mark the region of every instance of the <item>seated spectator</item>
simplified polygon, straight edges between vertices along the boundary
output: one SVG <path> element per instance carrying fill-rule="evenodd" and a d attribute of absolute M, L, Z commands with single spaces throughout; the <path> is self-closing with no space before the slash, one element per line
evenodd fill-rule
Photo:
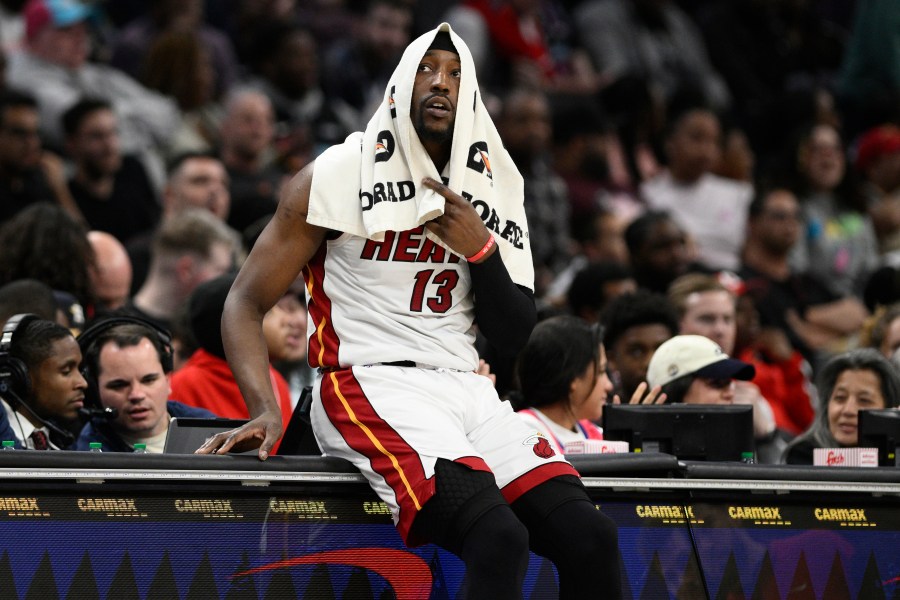
<path fill-rule="evenodd" d="M 0 345 L 0 369 L 4 374 L 0 379 L 0 439 L 16 441 L 16 447 L 42 450 L 63 449 L 71 445 L 75 438 L 68 430 L 78 424 L 79 411 L 83 406 L 87 384 L 79 369 L 82 361 L 82 354 L 74 337 L 68 329 L 54 322 L 42 319 L 27 313 L 14 316 L 4 324 L 4 335 Z"/>
<path fill-rule="evenodd" d="M 662 391 L 667 395 L 667 403 L 713 404 L 733 404 L 735 381 L 748 381 L 753 379 L 756 371 L 752 365 L 729 357 L 718 344 L 705 336 L 693 335 L 678 335 L 663 343 L 656 351 L 648 364 L 647 383 L 653 386 L 661 386 Z"/>
<path fill-rule="evenodd" d="M 647 380 L 650 385 L 660 385 L 670 402 L 679 402 L 689 404 L 736 404 L 738 399 L 736 392 L 739 383 L 752 381 L 755 376 L 755 367 L 749 363 L 729 357 L 720 346 L 707 337 L 698 335 L 678 335 L 661 345 L 654 354 L 648 367 Z M 785 446 L 785 440 L 779 435 L 759 436 L 756 412 L 754 410 L 754 438 L 758 462 L 770 464 L 777 463 Z"/>
<path fill-rule="evenodd" d="M 641 185 L 641 194 L 651 209 L 668 211 L 697 245 L 699 262 L 713 270 L 738 268 L 747 219 L 747 208 L 753 196 L 753 189 L 750 184 L 723 178 L 711 173 L 720 160 L 721 134 L 719 119 L 714 112 L 701 106 L 685 107 L 678 113 L 669 115 L 669 130 L 665 140 L 665 152 L 667 159 L 667 170 Z"/>
<path fill-rule="evenodd" d="M 575 248 L 573 256 L 562 270 L 554 272 L 554 277 L 548 288 L 545 298 L 548 303 L 555 305 L 563 304 L 574 279 L 578 273 L 593 263 L 617 263 L 626 268 L 629 263 L 628 251 L 624 237 L 625 222 L 614 213 L 602 208 L 597 208 L 588 216 L 571 220 L 572 240 Z"/>
<path fill-rule="evenodd" d="M 171 330 L 173 319 L 198 285 L 230 270 L 234 265 L 239 243 L 235 232 L 208 211 L 201 209 L 193 208 L 171 215 L 165 219 L 154 236 L 149 273 L 146 280 L 130 301 L 122 308 L 121 312 L 152 321 L 163 329 Z"/>
<path fill-rule="evenodd" d="M 595 98 L 587 96 L 574 96 L 554 99 L 552 115 L 552 156 L 553 170 L 566 182 L 573 228 L 590 226 L 590 219 L 595 215 L 601 201 L 613 187 L 608 156 L 615 133 L 609 131 L 610 127 Z M 621 216 L 617 210 L 616 216 Z"/>
<path fill-rule="evenodd" d="M 692 269 L 693 250 L 689 247 L 687 236 L 684 231 L 666 211 L 649 211 L 629 223 L 624 235 L 630 258 L 630 265 L 639 288 L 654 292 L 665 293 L 673 280 Z"/>
<path fill-rule="evenodd" d="M 250 89 L 233 93 L 226 104 L 224 117 L 221 124 L 219 155 L 228 173 L 231 207 L 228 216 L 228 224 L 241 233 L 260 222 L 268 222 L 277 207 L 280 189 L 288 175 L 276 163 L 274 115 L 270 100 L 262 93 Z"/>
<path fill-rule="evenodd" d="M 784 451 L 782 462 L 790 464 L 801 464 L 812 465 L 814 448 L 856 447 L 858 442 L 858 412 L 863 409 L 896 408 L 900 403 L 900 377 L 895 366 L 875 349 L 866 348 L 849 351 L 834 357 L 819 372 L 818 383 L 821 405 L 813 425 L 805 432 L 793 440 Z"/>
<path fill-rule="evenodd" d="M 761 396 L 767 400 L 779 435 L 791 438 L 802 432 L 812 424 L 815 414 L 813 404 L 816 391 L 811 381 L 812 367 L 792 345 L 783 331 L 774 327 L 762 327 L 754 299 L 744 292 L 737 297 L 735 315 L 736 331 L 734 349 L 735 357 L 754 365 L 756 373 L 752 384 L 744 381 L 744 385 L 756 385 Z"/>
<path fill-rule="evenodd" d="M 855 166 L 857 171 L 864 178 L 869 209 L 880 250 L 890 264 L 895 265 L 900 257 L 900 127 L 893 124 L 884 124 L 868 130 L 858 139 Z"/>
<path fill-rule="evenodd" d="M 177 108 L 171 100 L 147 89 L 119 70 L 103 64 L 89 62 L 91 45 L 86 21 L 94 13 L 94 8 L 74 0 L 28 0 L 23 10 L 26 38 L 22 50 L 10 56 L 7 82 L 13 87 L 30 91 L 36 95 L 40 109 L 42 134 L 51 147 L 62 147 L 61 115 L 85 94 L 92 94 L 111 102 L 119 119 L 123 149 L 126 153 L 153 153 L 156 145 L 164 144 L 178 125 Z"/>
<path fill-rule="evenodd" d="M 450 3 L 450 8 L 442 18 L 449 23 L 469 44 L 477 72 L 485 75 L 483 84 L 491 88 L 501 88 L 519 85 L 543 89 L 549 92 L 591 94 L 597 91 L 601 80 L 592 68 L 587 54 L 576 41 L 575 25 L 568 13 L 558 2 L 463 0 Z"/>
<path fill-rule="evenodd" d="M 163 190 L 163 204 L 164 218 L 190 207 L 204 208 L 223 221 L 227 219 L 230 209 L 229 181 L 225 166 L 217 157 L 211 154 L 190 152 L 178 156 L 169 164 L 168 179 Z"/>
<path fill-rule="evenodd" d="M 68 183 L 68 188 L 90 228 L 112 234 L 123 243 L 142 233 L 152 231 L 160 217 L 161 209 L 155 188 L 141 161 L 132 155 L 122 154 L 118 120 L 111 104 L 105 100 L 81 99 L 63 114 L 62 121 L 67 153 L 74 166 L 74 173 Z"/>
<path fill-rule="evenodd" d="M 66 210 L 75 220 L 82 221 L 82 216 L 66 185 L 63 163 L 58 157 L 44 150 L 39 132 L 40 117 L 36 100 L 30 95 L 12 91 L 0 93 L 0 223 L 7 221 L 28 206 L 42 202 L 56 203 Z"/>
<path fill-rule="evenodd" d="M 204 2 L 200 0 L 152 0 L 142 3 L 143 14 L 131 20 L 120 29 L 112 44 L 110 64 L 136 79 L 140 79 L 146 58 L 152 51 L 154 44 L 166 33 L 177 31 L 195 38 L 203 52 L 208 55 L 210 84 L 217 96 L 226 93 L 238 77 L 238 65 L 232 43 L 225 34 L 205 22 Z"/>
<path fill-rule="evenodd" d="M 568 291 L 567 302 L 571 313 L 591 323 L 599 322 L 600 316 L 611 301 L 624 294 L 630 294 L 637 291 L 637 285 L 628 268 L 620 263 L 608 262 L 600 262 L 587 265 L 576 274 Z"/>
<path fill-rule="evenodd" d="M 736 303 L 735 294 L 723 284 L 727 277 L 698 273 L 690 273 L 676 279 L 670 286 L 667 296 L 679 315 L 679 333 L 705 336 L 718 344 L 724 352 L 730 355 L 734 353 L 736 334 Z M 769 402 L 756 384 L 746 381 L 736 381 L 733 403 L 753 405 L 754 435 L 759 442 L 776 434 L 776 422 Z M 761 462 L 777 462 L 778 455 L 760 457 Z"/>
<path fill-rule="evenodd" d="M 162 192 L 163 215 L 160 223 L 188 208 L 198 208 L 207 210 L 224 223 L 229 213 L 230 207 L 229 180 L 226 169 L 219 159 L 211 154 L 190 152 L 178 156 L 169 164 L 168 177 Z M 136 236 L 126 244 L 133 268 L 132 292 L 136 293 L 143 284 L 148 273 L 154 233 Z"/>
<path fill-rule="evenodd" d="M 104 452 L 132 452 L 136 443 L 144 443 L 148 453 L 163 453 L 170 418 L 179 417 L 214 418 L 214 413 L 168 400 L 171 390 L 172 348 L 169 334 L 137 319 L 126 317 L 114 317 L 96 322 L 79 336 L 78 341 L 84 357 L 83 373 L 88 383 L 88 391 L 85 397 L 85 408 L 94 409 L 96 414 L 82 429 L 72 450 L 89 450 L 91 442 L 100 442 Z"/>
<path fill-rule="evenodd" d="M 606 347 L 610 376 L 614 386 L 614 392 L 621 397 L 630 398 L 647 376 L 647 370 L 651 357 L 660 345 L 678 333 L 678 322 L 675 310 L 665 296 L 643 290 L 620 296 L 611 301 L 601 316 L 601 322 L 605 329 L 604 342 Z"/>
<path fill-rule="evenodd" d="M 129 301 L 132 276 L 132 269 L 129 257 L 125 248 L 119 240 L 107 233 L 99 231 L 89 231 L 88 239 L 94 252 L 95 262 L 90 271 L 92 287 L 96 303 L 94 307 L 95 314 L 112 311 L 123 307 Z"/>
<path fill-rule="evenodd" d="M 391 0 L 369 0 L 357 3 L 364 9 L 359 16 L 359 24 L 355 29 L 356 35 L 342 36 L 331 45 L 323 60 L 323 75 L 325 88 L 361 114 L 370 115 L 377 104 L 382 101 L 383 91 L 404 49 L 409 42 L 413 24 L 413 4 Z"/>
<path fill-rule="evenodd" d="M 603 407 L 608 401 L 619 403 L 619 397 L 610 398 L 613 387 L 607 374 L 606 355 L 602 339 L 602 328 L 571 316 L 559 316 L 544 320 L 535 327 L 528 342 L 518 356 L 517 371 L 520 387 L 519 393 L 513 395 L 514 406 L 525 422 L 544 436 L 556 452 L 565 453 L 565 444 L 570 441 L 588 439 L 602 439 L 602 429 L 595 424 L 601 419 Z M 630 400 L 631 404 L 664 402 L 665 397 L 659 395 L 659 388 L 655 388 L 645 395 L 647 387 L 644 383 Z"/>
<path fill-rule="evenodd" d="M 598 72 L 609 80 L 616 81 L 629 76 L 639 76 L 648 80 L 654 96 L 663 103 L 684 87 L 690 85 L 696 86 L 707 101 L 719 108 L 727 107 L 730 101 L 730 94 L 722 78 L 711 65 L 700 30 L 687 13 L 674 0 L 590 0 L 580 4 L 573 16 L 584 44 Z"/>
<path fill-rule="evenodd" d="M 343 142 L 348 134 L 359 129 L 359 114 L 337 97 L 331 96 L 321 87 L 318 44 L 311 31 L 295 23 L 285 22 L 271 22 L 256 32 L 251 69 L 261 76 L 248 82 L 250 86 L 266 94 L 270 99 L 275 110 L 276 121 L 294 136 L 305 136 L 312 140 L 315 156 L 332 144 Z"/>
<path fill-rule="evenodd" d="M 793 269 L 788 256 L 800 237 L 801 212 L 797 197 L 784 187 L 759 192 L 750 205 L 746 240 L 743 252 L 743 264 L 740 274 L 746 285 L 746 292 L 752 296 L 760 313 L 761 325 L 777 327 L 786 333 L 793 347 L 799 351 L 817 368 L 817 357 L 841 351 L 860 330 L 867 316 L 866 307 L 854 296 L 841 298 L 833 294 L 823 282 L 811 274 Z"/>
<path fill-rule="evenodd" d="M 550 159 L 552 129 L 550 105 L 546 95 L 538 89 L 517 88 L 509 92 L 503 100 L 501 110 L 495 120 L 496 126 L 506 148 L 524 180 L 524 207 L 529 226 L 529 237 L 535 272 L 535 298 L 543 298 L 546 294 L 555 274 L 563 270 L 572 258 L 573 244 L 570 234 L 569 202 L 565 182 L 553 171 Z"/>
<path fill-rule="evenodd" d="M 226 360 L 221 334 L 221 317 L 228 292 L 235 278 L 235 274 L 226 274 L 207 281 L 197 287 L 191 295 L 188 304 L 188 317 L 190 329 L 199 347 L 181 368 L 172 375 L 172 398 L 189 405 L 207 409 L 222 417 L 244 419 L 250 418 L 248 409 L 232 372 Z M 282 413 L 283 425 L 287 425 L 292 412 L 292 405 L 289 387 L 283 376 L 269 364 L 270 382 Z M 263 321 L 263 330 L 268 342 L 276 334 L 270 329 L 280 327 L 279 316 L 274 310 L 267 313 Z"/>
<path fill-rule="evenodd" d="M 180 110 L 180 123 L 175 133 L 163 150 L 167 159 L 189 151 L 207 152 L 216 146 L 218 139 L 218 129 L 222 116 L 221 99 L 215 88 L 215 73 L 208 53 L 199 39 L 191 32 L 178 29 L 161 33 L 153 43 L 144 59 L 140 81 L 149 88 L 157 91 L 175 100 Z"/>
<path fill-rule="evenodd" d="M 59 322 L 57 318 L 57 306 L 52 288 L 46 284 L 35 279 L 18 279 L 0 286 L 0 328 L 11 317 L 16 314 L 29 312 L 44 320 Z"/>
<path fill-rule="evenodd" d="M 91 307 L 94 302 L 93 292 L 89 273 L 94 264 L 94 256 L 85 227 L 75 220 L 61 207 L 46 203 L 40 203 L 26 208 L 0 227 L 0 285 L 22 278 L 32 278 L 43 282 L 55 290 L 72 294 L 83 307 Z"/>
<path fill-rule="evenodd" d="M 301 276 L 294 283 L 276 304 L 274 310 L 276 319 L 280 322 L 277 328 L 272 327 L 266 337 L 266 341 L 270 360 L 275 368 L 282 374 L 289 383 L 291 402 L 295 406 L 304 387 L 313 385 L 317 371 L 310 367 L 307 357 L 307 321 L 308 317 L 305 294 L 305 284 Z"/>
<path fill-rule="evenodd" d="M 839 132 L 833 125 L 818 124 L 803 130 L 788 161 L 794 180 L 792 187 L 800 203 L 805 233 L 793 249 L 790 259 L 793 269 L 808 272 L 827 284 L 832 293 L 839 297 L 855 295 L 861 296 L 866 282 L 878 264 L 879 250 L 872 220 L 867 211 L 866 199 L 854 173 L 847 169 L 844 145 Z"/>
<path fill-rule="evenodd" d="M 735 337 L 735 295 L 714 275 L 699 273 L 690 273 L 677 278 L 669 287 L 667 295 L 679 318 L 679 333 L 703 335 L 720 345 L 727 354 L 733 352 Z"/>

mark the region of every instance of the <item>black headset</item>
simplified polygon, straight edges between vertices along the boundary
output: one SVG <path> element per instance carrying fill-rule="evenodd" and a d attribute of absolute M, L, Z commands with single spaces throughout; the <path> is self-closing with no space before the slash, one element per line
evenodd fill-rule
<path fill-rule="evenodd" d="M 98 340 L 107 332 L 114 327 L 127 324 L 143 326 L 148 332 L 148 337 L 155 335 L 158 342 L 163 351 L 160 357 L 164 373 L 169 373 L 173 370 L 174 356 L 171 333 L 154 322 L 139 317 L 127 315 L 118 315 L 103 318 L 93 323 L 82 332 L 77 339 L 83 358 L 82 374 L 88 385 L 85 395 L 84 406 L 89 409 L 103 409 L 100 400 L 97 373 L 93 373 L 87 363 L 86 356 Z"/>
<path fill-rule="evenodd" d="M 22 331 L 29 323 L 41 318 L 37 315 L 30 313 L 21 313 L 11 316 L 4 325 L 0 337 L 0 394 L 10 405 L 18 405 L 20 401 L 24 403 L 31 394 L 31 380 L 26 364 L 20 359 L 15 357 L 10 354 L 11 345 L 17 333 Z"/>

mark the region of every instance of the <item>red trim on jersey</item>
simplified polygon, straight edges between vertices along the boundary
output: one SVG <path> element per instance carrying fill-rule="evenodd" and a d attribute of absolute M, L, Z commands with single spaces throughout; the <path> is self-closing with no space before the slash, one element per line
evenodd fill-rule
<path fill-rule="evenodd" d="M 525 493 L 544 482 L 555 477 L 563 475 L 573 475 L 580 478 L 580 475 L 570 463 L 556 461 L 541 465 L 531 470 L 520 476 L 503 487 L 501 491 L 507 502 L 512 503 Z"/>
<path fill-rule="evenodd" d="M 308 361 L 313 368 L 320 367 L 339 367 L 338 358 L 339 339 L 333 327 L 332 308 L 332 301 L 325 292 L 323 284 L 325 273 L 324 263 L 327 252 L 327 243 L 323 243 L 304 269 L 303 273 L 310 299 L 308 306 L 308 311 L 315 329 L 309 339 L 308 350 Z"/>
<path fill-rule="evenodd" d="M 383 477 L 395 494 L 400 510 L 397 527 L 403 539 L 407 543 L 410 528 L 417 513 L 435 493 L 435 479 L 426 477 L 418 453 L 386 422 L 377 414 L 350 369 L 340 369 L 326 373 L 321 386 L 321 394 L 323 406 L 331 422 L 352 449 L 367 457 L 373 470 Z"/>
<path fill-rule="evenodd" d="M 485 461 L 481 457 L 471 456 L 456 458 L 454 462 L 462 465 L 472 470 L 479 471 L 492 472 L 492 471 Z"/>

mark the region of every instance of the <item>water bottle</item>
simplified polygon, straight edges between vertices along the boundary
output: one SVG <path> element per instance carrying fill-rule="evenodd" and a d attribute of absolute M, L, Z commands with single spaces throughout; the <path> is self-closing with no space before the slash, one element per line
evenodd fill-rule
<path fill-rule="evenodd" d="M 90 452 L 93 452 L 98 453 L 102 452 L 102 443 L 100 442 L 90 442 L 89 449 L 90 447 Z"/>
<path fill-rule="evenodd" d="M 133 447 L 133 453 L 136 454 L 147 454 L 148 452 L 145 443 L 135 443 Z"/>
<path fill-rule="evenodd" d="M 10 451 L 15 450 L 15 440 L 3 440 L 2 443 L 2 450 L 5 451 Z"/>

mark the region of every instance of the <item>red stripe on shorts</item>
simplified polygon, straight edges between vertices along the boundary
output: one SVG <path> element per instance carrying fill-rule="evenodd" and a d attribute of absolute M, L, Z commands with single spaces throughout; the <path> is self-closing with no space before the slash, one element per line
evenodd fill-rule
<path fill-rule="evenodd" d="M 435 478 L 426 478 L 418 453 L 386 422 L 375 411 L 350 369 L 340 369 L 326 373 L 321 388 L 321 394 L 323 406 L 331 422 L 351 448 L 369 459 L 372 469 L 384 478 L 395 494 L 400 510 L 397 527 L 405 542 L 418 510 L 435 494 Z"/>
<path fill-rule="evenodd" d="M 467 467 L 472 470 L 479 471 L 492 472 L 492 471 L 483 458 L 475 456 L 466 456 L 453 460 L 457 463 Z"/>
<path fill-rule="evenodd" d="M 308 305 L 308 311 L 311 319 L 315 326 L 315 330 L 309 339 L 308 352 L 308 359 L 311 367 L 338 367 L 338 355 L 339 339 L 333 328 L 332 309 L 332 301 L 325 292 L 323 285 L 325 270 L 324 264 L 327 251 L 327 243 L 323 243 L 314 256 L 303 270 L 304 278 L 310 298 Z"/>
<path fill-rule="evenodd" d="M 503 487 L 501 491 L 508 503 L 512 503 L 525 493 L 544 482 L 554 477 L 565 475 L 573 475 L 580 478 L 580 475 L 572 465 L 566 462 L 557 461 L 538 466 L 515 479 Z"/>

